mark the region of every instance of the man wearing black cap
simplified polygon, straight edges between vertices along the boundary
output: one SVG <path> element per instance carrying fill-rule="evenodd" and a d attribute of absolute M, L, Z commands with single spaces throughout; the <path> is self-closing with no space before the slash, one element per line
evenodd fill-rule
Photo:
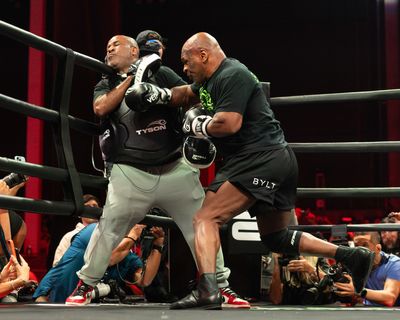
<path fill-rule="evenodd" d="M 140 56 L 144 56 L 152 53 L 156 53 L 160 55 L 161 59 L 162 58 L 165 47 L 166 39 L 161 37 L 161 35 L 155 31 L 149 30 L 144 30 L 137 35 L 136 40 L 139 46 L 140 52 Z"/>

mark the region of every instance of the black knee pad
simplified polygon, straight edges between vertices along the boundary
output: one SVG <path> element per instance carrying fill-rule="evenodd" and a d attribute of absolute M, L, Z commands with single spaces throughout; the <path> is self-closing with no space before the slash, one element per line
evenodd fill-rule
<path fill-rule="evenodd" d="M 278 253 L 282 253 L 295 255 L 299 255 L 299 244 L 302 232 L 295 230 L 288 230 L 287 228 L 280 231 L 268 234 L 260 237 L 262 241 L 270 251 Z"/>

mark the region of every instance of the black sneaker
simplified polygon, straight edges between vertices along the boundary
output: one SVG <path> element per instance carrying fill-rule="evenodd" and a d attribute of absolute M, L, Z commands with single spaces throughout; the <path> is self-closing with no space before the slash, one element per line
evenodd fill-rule
<path fill-rule="evenodd" d="M 79 280 L 79 281 L 76 288 L 73 292 L 66 300 L 65 304 L 68 305 L 74 305 L 81 306 L 89 304 L 91 302 L 93 287 L 90 286 L 86 284 L 81 280 Z"/>

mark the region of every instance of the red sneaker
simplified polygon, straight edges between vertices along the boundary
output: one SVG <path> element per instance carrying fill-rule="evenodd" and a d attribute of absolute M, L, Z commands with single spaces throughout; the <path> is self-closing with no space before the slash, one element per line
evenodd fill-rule
<path fill-rule="evenodd" d="M 226 288 L 221 288 L 219 289 L 223 298 L 222 308 L 250 308 L 250 303 L 242 298 L 230 288 L 228 287 L 224 287 Z"/>
<path fill-rule="evenodd" d="M 90 286 L 86 284 L 81 280 L 79 280 L 79 281 L 76 288 L 73 292 L 66 300 L 65 304 L 68 305 L 74 305 L 81 306 L 89 304 L 91 302 L 93 287 Z"/>

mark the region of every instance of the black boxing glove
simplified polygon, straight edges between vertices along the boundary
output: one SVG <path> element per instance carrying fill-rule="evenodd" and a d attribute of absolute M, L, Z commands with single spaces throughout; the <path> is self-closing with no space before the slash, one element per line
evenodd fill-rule
<path fill-rule="evenodd" d="M 148 83 L 140 83 L 132 85 L 126 92 L 125 97 L 125 102 L 128 107 L 134 111 L 141 112 L 147 111 L 149 107 L 159 104 L 168 104 L 171 98 L 172 94 L 170 89 L 164 88 L 160 88 L 152 84 Z"/>
<path fill-rule="evenodd" d="M 209 138 L 210 136 L 207 131 L 207 126 L 212 119 L 212 117 L 206 114 L 206 112 L 204 109 L 195 107 L 188 110 L 185 114 L 183 120 L 183 125 L 182 129 L 185 134 L 193 135 L 197 137 L 202 138 L 206 137 Z"/>

